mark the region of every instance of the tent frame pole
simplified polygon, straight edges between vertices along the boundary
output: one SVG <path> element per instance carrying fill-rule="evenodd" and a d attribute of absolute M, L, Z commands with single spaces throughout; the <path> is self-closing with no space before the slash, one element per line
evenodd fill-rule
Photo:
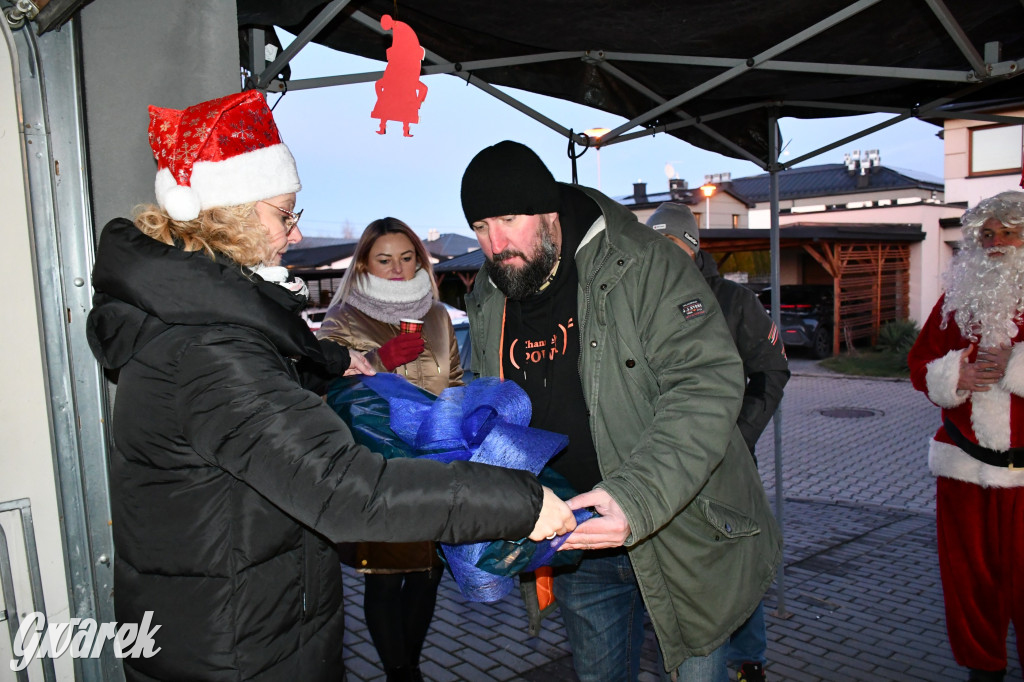
<path fill-rule="evenodd" d="M 769 119 L 769 141 L 771 162 L 768 166 L 771 222 L 770 227 L 770 262 L 771 284 L 771 318 L 776 329 L 781 329 L 780 308 L 780 235 L 779 206 L 779 183 L 778 174 L 781 169 L 778 159 L 781 153 L 780 133 L 777 115 L 773 112 Z M 785 538 L 784 511 L 784 485 L 782 455 L 782 437 L 783 411 L 781 403 L 777 408 L 773 418 L 775 490 L 775 504 L 776 518 L 783 538 Z M 786 609 L 785 586 L 785 554 L 780 563 L 776 579 L 777 606 L 774 616 L 788 620 L 793 614 Z"/>
<path fill-rule="evenodd" d="M 612 130 L 604 137 L 613 138 L 670 110 L 744 74 L 750 69 L 810 39 L 875 4 L 881 0 L 858 0 L 858 1 L 752 57 L 742 64 L 734 67 L 718 75 L 639 116 Z"/>

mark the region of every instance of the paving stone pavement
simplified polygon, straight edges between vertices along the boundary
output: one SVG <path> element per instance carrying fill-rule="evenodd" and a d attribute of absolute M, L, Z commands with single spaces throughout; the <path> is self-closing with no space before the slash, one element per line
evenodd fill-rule
<path fill-rule="evenodd" d="M 842 377 L 820 370 L 813 361 L 791 358 L 793 373 L 782 407 L 783 524 L 786 541 L 781 615 L 779 582 L 767 593 L 769 680 L 791 682 L 844 681 L 966 680 L 966 673 L 954 663 L 946 638 L 935 541 L 934 481 L 927 469 L 927 441 L 938 425 L 938 411 L 905 381 Z M 527 637 L 525 613 L 515 592 L 494 604 L 466 603 L 447 574 L 441 584 L 435 618 L 422 655 L 424 677 L 437 682 L 505 680 L 531 682 L 574 681 L 570 652 L 558 614 L 546 620 L 540 637 Z M 362 617 L 362 578 L 346 568 L 346 617 L 345 656 L 350 682 L 377 682 L 384 678 Z M 774 429 L 770 425 L 756 447 L 769 500 L 775 501 Z M 643 652 L 641 682 L 660 680 L 655 640 L 649 629 Z M 1009 679 L 1022 679 L 1011 629 Z"/>

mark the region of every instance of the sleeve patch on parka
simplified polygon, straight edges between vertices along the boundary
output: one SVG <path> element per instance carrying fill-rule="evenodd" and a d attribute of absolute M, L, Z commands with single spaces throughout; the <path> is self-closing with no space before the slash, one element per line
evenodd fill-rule
<path fill-rule="evenodd" d="M 703 316 L 707 312 L 700 299 L 693 299 L 678 306 L 687 321 Z"/>

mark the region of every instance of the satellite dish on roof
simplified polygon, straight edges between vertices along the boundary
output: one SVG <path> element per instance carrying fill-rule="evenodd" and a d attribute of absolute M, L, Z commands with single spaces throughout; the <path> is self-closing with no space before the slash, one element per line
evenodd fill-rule
<path fill-rule="evenodd" d="M 665 175 L 669 179 L 677 178 L 678 176 L 672 164 L 667 162 L 664 168 Z"/>

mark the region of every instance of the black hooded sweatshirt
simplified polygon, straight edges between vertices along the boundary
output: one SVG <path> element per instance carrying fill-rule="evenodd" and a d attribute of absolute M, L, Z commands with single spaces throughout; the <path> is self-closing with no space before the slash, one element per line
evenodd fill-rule
<path fill-rule="evenodd" d="M 340 568 L 331 542 L 373 540 L 462 542 L 498 538 L 520 539 L 532 530 L 542 502 L 542 489 L 530 474 L 463 462 L 448 464 L 413 459 L 387 460 L 354 443 L 346 425 L 302 380 L 321 388 L 328 374 L 345 369 L 348 355 L 331 343 L 319 344 L 297 314 L 303 303 L 283 287 L 260 280 L 227 258 L 184 251 L 149 238 L 127 220 L 113 220 L 102 233 L 93 274 L 94 306 L 88 321 L 88 341 L 104 368 L 120 370 L 112 419 L 113 444 L 109 470 L 115 558 L 115 611 L 118 622 L 140 623 L 150 610 L 159 652 L 152 658 L 124 659 L 128 680 L 342 680 L 343 617 Z"/>

